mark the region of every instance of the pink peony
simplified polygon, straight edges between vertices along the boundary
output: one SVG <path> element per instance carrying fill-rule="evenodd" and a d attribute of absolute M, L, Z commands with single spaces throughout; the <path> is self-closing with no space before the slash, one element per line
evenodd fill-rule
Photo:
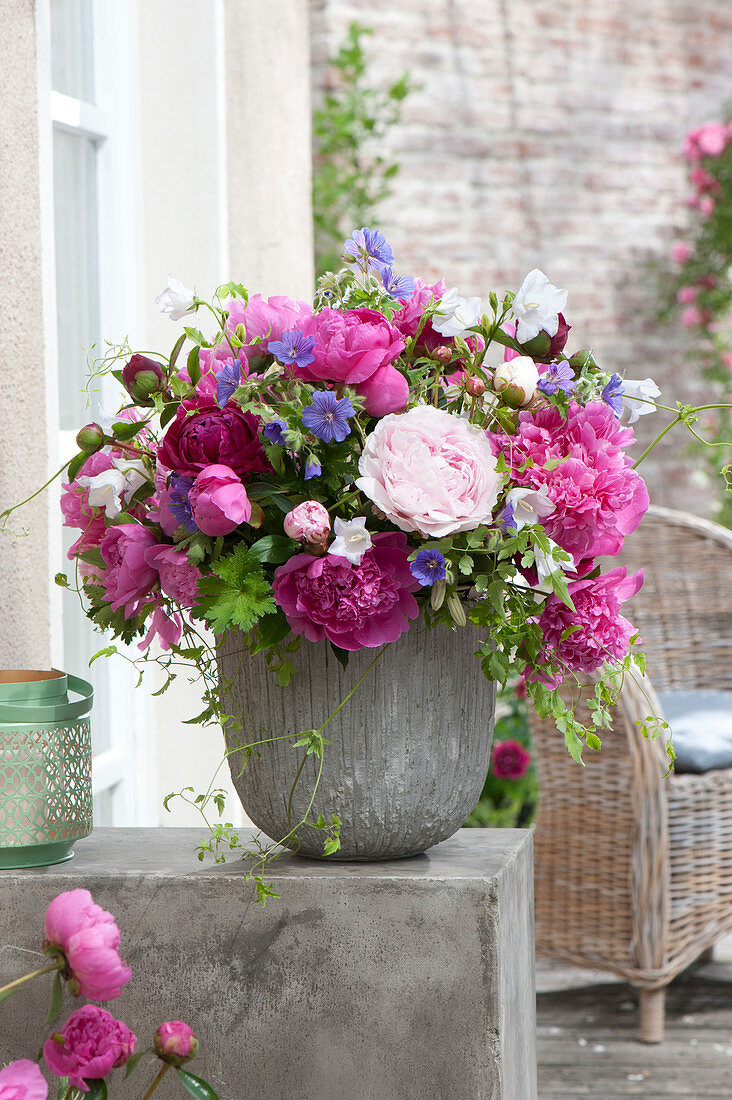
<path fill-rule="evenodd" d="M 0 1070 L 0 1100 L 47 1100 L 48 1094 L 48 1087 L 37 1064 L 27 1059 L 22 1059 L 9 1064 Z"/>
<path fill-rule="evenodd" d="M 424 283 L 421 279 L 415 278 L 415 292 L 392 317 L 392 325 L 406 338 L 415 336 L 425 309 L 430 303 L 439 301 L 445 292 L 444 279 L 433 285 Z M 452 346 L 453 340 L 435 331 L 429 319 L 422 328 L 418 341 L 418 346 L 423 353 L 430 354 L 436 347 Z"/>
<path fill-rule="evenodd" d="M 160 1025 L 155 1034 L 154 1041 L 155 1051 L 161 1060 L 173 1066 L 179 1066 L 197 1055 L 199 1047 L 199 1041 L 190 1026 L 182 1021 L 168 1021 Z"/>
<path fill-rule="evenodd" d="M 239 477 L 230 467 L 220 464 L 214 464 L 207 467 L 198 474 L 189 492 L 188 497 L 194 521 L 199 529 L 205 534 L 216 537 L 228 534 L 242 523 L 246 523 L 250 519 L 252 510 L 246 491 Z"/>
<path fill-rule="evenodd" d="M 545 485 L 556 510 L 541 521 L 549 536 L 574 557 L 578 572 L 586 567 L 588 560 L 601 555 L 614 555 L 620 552 L 626 535 L 636 529 L 649 504 L 647 489 L 622 449 L 634 441 L 633 429 L 621 427 L 611 410 L 604 402 L 590 402 L 585 408 L 572 402 L 565 422 L 556 407 L 519 414 L 518 435 L 494 437 L 496 451 L 502 450 L 512 471 L 512 479 L 517 485 L 538 489 Z"/>
<path fill-rule="evenodd" d="M 239 324 L 244 325 L 246 344 L 239 352 L 243 378 L 248 374 L 248 363 L 252 361 L 253 370 L 257 367 L 256 360 L 266 358 L 268 340 L 279 340 L 285 332 L 303 328 L 312 313 L 312 308 L 307 303 L 284 296 L 276 296 L 265 299 L 259 293 L 250 298 L 248 304 L 238 298 L 227 302 L 228 317 L 225 328 L 228 333 L 233 333 Z M 203 376 L 198 388 L 208 387 L 211 375 L 220 369 L 224 361 L 232 359 L 232 350 L 225 338 L 213 349 L 200 349 L 199 358 Z M 254 342 L 259 337 L 261 342 Z"/>
<path fill-rule="evenodd" d="M 364 553 L 360 565 L 352 565 L 344 558 L 331 555 L 316 558 L 306 553 L 296 555 L 275 571 L 273 586 L 276 603 L 282 608 L 294 634 L 304 633 L 308 640 L 317 641 L 326 638 L 340 648 L 353 651 L 366 647 L 378 647 L 397 638 L 409 628 L 409 620 L 417 617 L 419 609 L 412 593 L 420 585 L 409 570 L 407 538 L 399 532 L 374 534 L 372 547 Z"/>
<path fill-rule="evenodd" d="M 531 753 L 519 742 L 514 740 L 496 741 L 492 750 L 492 772 L 493 776 L 500 779 L 519 780 L 526 774 L 531 760 Z"/>
<path fill-rule="evenodd" d="M 360 477 L 355 484 L 398 527 L 407 532 L 417 531 L 425 537 L 439 538 L 452 533 L 471 530 L 483 523 L 490 522 L 501 482 L 486 434 L 466 420 L 430 406 L 418 406 L 403 414 L 384 417 L 368 437 L 359 462 Z"/>
<path fill-rule="evenodd" d="M 271 472 L 271 467 L 265 456 L 258 433 L 259 421 L 253 414 L 244 412 L 231 400 L 221 409 L 213 394 L 199 394 L 195 400 L 185 400 L 178 408 L 175 418 L 165 432 L 158 453 L 159 464 L 180 475 L 195 478 L 202 470 L 214 464 L 226 465 L 242 478 L 256 472 Z"/>
<path fill-rule="evenodd" d="M 359 384 L 357 388 L 358 394 L 364 398 L 366 412 L 371 416 L 380 418 L 391 413 L 401 412 L 406 406 L 409 398 L 409 387 L 406 377 L 390 364 L 386 364 L 378 369 L 367 380 Z"/>
<path fill-rule="evenodd" d="M 305 328 L 305 335 L 315 336 L 314 361 L 299 371 L 300 376 L 310 380 L 325 380 L 357 386 L 373 375 L 377 369 L 393 362 L 404 348 L 405 344 L 399 332 L 378 312 L 367 309 L 344 311 L 326 309 L 312 317 Z"/>
<path fill-rule="evenodd" d="M 147 649 L 156 637 L 162 650 L 168 650 L 173 645 L 178 644 L 182 634 L 182 627 L 181 618 L 178 613 L 168 614 L 158 601 L 149 620 L 149 628 L 142 642 L 138 643 L 138 649 L 143 650 Z"/>
<path fill-rule="evenodd" d="M 309 500 L 298 505 L 287 514 L 283 522 L 283 527 L 286 535 L 293 540 L 306 542 L 316 545 L 325 543 L 331 530 L 331 523 L 328 511 L 320 502 Z"/>
<path fill-rule="evenodd" d="M 112 915 L 94 903 L 88 889 L 75 889 L 60 894 L 51 902 L 46 912 L 44 949 L 48 954 L 61 953 L 70 972 L 69 987 L 74 996 L 82 995 L 90 999 L 106 1001 L 116 998 L 131 976 L 131 971 L 121 960 L 118 952 L 120 935 Z"/>
<path fill-rule="evenodd" d="M 671 258 L 675 263 L 682 264 L 688 260 L 692 251 L 690 246 L 685 241 L 676 241 L 671 248 Z"/>
<path fill-rule="evenodd" d="M 629 641 L 634 632 L 632 624 L 620 615 L 620 604 L 637 593 L 643 582 L 643 570 L 628 578 L 626 567 L 619 567 L 593 579 L 581 580 L 569 584 L 568 589 L 576 610 L 571 611 L 554 595 L 550 595 L 538 620 L 550 656 L 563 666 L 578 672 L 589 673 L 603 666 L 609 659 L 621 659 L 627 651 Z"/>
<path fill-rule="evenodd" d="M 79 529 L 82 533 L 67 552 L 67 556 L 71 561 L 80 553 L 98 547 L 106 531 L 103 509 L 94 507 L 89 504 L 89 488 L 81 486 L 76 481 L 62 485 L 63 491 L 60 500 L 60 506 L 64 517 L 62 525 Z M 77 475 L 92 477 L 113 468 L 113 454 L 108 451 L 99 451 L 89 457 Z"/>
<path fill-rule="evenodd" d="M 157 571 L 146 562 L 145 553 L 149 548 L 158 544 L 155 534 L 149 529 L 137 523 L 117 525 L 107 530 L 99 548 L 106 567 L 103 579 L 105 596 L 114 611 L 124 607 L 124 618 L 130 618 L 138 613 L 151 594 L 151 590 L 157 579 Z"/>
<path fill-rule="evenodd" d="M 201 576 L 200 570 L 189 562 L 186 553 L 169 544 L 156 544 L 144 551 L 145 563 L 158 572 L 161 590 L 164 594 L 182 606 L 189 608 L 196 603 L 198 581 Z"/>
<path fill-rule="evenodd" d="M 43 1046 L 43 1056 L 51 1072 L 57 1076 L 68 1078 L 70 1085 L 84 1092 L 90 1091 L 85 1080 L 94 1080 L 106 1077 L 113 1069 L 124 1065 L 134 1052 L 137 1038 L 124 1024 L 117 1020 L 108 1012 L 94 1005 L 85 1005 L 71 1014 L 60 1032 L 53 1034 Z"/>

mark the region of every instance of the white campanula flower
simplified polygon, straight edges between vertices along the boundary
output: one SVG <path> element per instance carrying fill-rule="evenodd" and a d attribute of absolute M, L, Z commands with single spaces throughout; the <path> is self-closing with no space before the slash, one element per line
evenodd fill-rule
<path fill-rule="evenodd" d="M 518 487 L 510 490 L 506 498 L 506 509 L 504 513 L 506 525 L 518 531 L 529 525 L 534 525 L 552 513 L 555 509 L 554 503 L 549 499 L 547 486 L 542 485 L 538 490 Z M 510 509 L 509 515 L 505 514 Z"/>
<path fill-rule="evenodd" d="M 566 307 L 568 292 L 558 288 L 549 282 L 548 277 L 538 269 L 532 269 L 525 278 L 513 302 L 513 313 L 518 322 L 516 336 L 519 343 L 525 343 L 537 336 L 540 331 L 546 332 L 551 337 L 558 332 L 558 316 Z"/>
<path fill-rule="evenodd" d="M 356 517 L 348 522 L 336 517 L 334 524 L 334 529 L 336 537 L 328 550 L 329 555 L 346 558 L 351 564 L 360 565 L 362 557 L 372 546 L 371 534 L 365 529 L 366 517 Z"/>
<path fill-rule="evenodd" d="M 167 286 L 155 299 L 155 303 L 161 312 L 169 315 L 171 320 L 176 321 L 194 309 L 194 292 L 174 276 L 169 273 Z"/>
<path fill-rule="evenodd" d="M 534 558 L 534 566 L 537 572 L 538 584 L 542 585 L 552 573 L 575 573 L 575 563 L 572 557 L 568 555 L 554 541 L 550 540 L 550 551 L 545 551 L 538 546 L 533 546 Z M 558 559 L 555 554 L 564 555 Z"/>
<path fill-rule="evenodd" d="M 623 379 L 622 401 L 623 409 L 629 413 L 627 424 L 632 425 L 642 416 L 656 411 L 656 406 L 653 399 L 659 397 L 661 392 L 656 383 L 650 378 L 639 380 Z"/>
<path fill-rule="evenodd" d="M 471 327 L 480 324 L 482 316 L 482 302 L 479 297 L 463 298 L 458 295 L 457 288 L 452 288 L 443 294 L 432 320 L 432 327 L 444 337 L 465 337 L 469 335 Z"/>
<path fill-rule="evenodd" d="M 93 476 L 82 476 L 77 479 L 78 484 L 88 489 L 88 499 L 90 506 L 104 508 L 106 517 L 111 520 L 123 510 L 123 502 L 128 501 L 139 487 L 146 481 L 147 475 L 141 462 L 136 460 L 114 459 L 114 467 Z"/>

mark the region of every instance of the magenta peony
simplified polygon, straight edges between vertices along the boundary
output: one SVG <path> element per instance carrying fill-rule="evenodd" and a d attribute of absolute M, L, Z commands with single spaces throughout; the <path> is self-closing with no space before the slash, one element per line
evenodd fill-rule
<path fill-rule="evenodd" d="M 43 1055 L 48 1067 L 56 1076 L 68 1078 L 70 1085 L 85 1092 L 90 1091 L 86 1081 L 104 1078 L 113 1069 L 124 1065 L 134 1052 L 137 1038 L 124 1024 L 117 1020 L 108 1012 L 94 1005 L 85 1005 L 71 1014 L 60 1032 L 53 1034 L 43 1046 Z"/>
<path fill-rule="evenodd" d="M 60 894 L 50 903 L 45 916 L 45 930 L 44 951 L 49 954 L 61 953 L 70 974 L 69 987 L 73 995 L 104 1001 L 116 998 L 131 976 L 131 971 L 121 960 L 119 954 L 119 931 L 112 915 L 94 903 L 90 892 L 85 889 L 75 889 Z"/>
<path fill-rule="evenodd" d="M 182 633 L 182 624 L 180 616 L 176 611 L 169 615 L 160 603 L 156 602 L 151 616 L 147 621 L 149 625 L 148 630 L 142 642 L 137 645 L 140 650 L 144 650 L 148 648 L 155 638 L 163 650 L 168 650 L 171 646 L 179 643 Z"/>
<path fill-rule="evenodd" d="M 71 561 L 80 553 L 98 547 L 106 530 L 103 509 L 95 508 L 89 504 L 89 488 L 80 485 L 75 481 L 63 484 L 60 504 L 64 519 L 62 525 L 78 529 L 82 532 L 80 536 L 67 552 L 67 556 Z M 113 468 L 113 455 L 107 451 L 99 451 L 88 458 L 77 476 L 93 477 Z"/>
<path fill-rule="evenodd" d="M 160 1025 L 155 1034 L 154 1041 L 155 1051 L 161 1060 L 173 1066 L 179 1066 L 197 1055 L 199 1047 L 199 1041 L 190 1026 L 182 1021 L 168 1021 Z"/>
<path fill-rule="evenodd" d="M 147 565 L 156 570 L 159 576 L 161 591 L 167 596 L 186 608 L 192 607 L 196 601 L 198 580 L 201 576 L 200 569 L 190 564 L 186 553 L 169 544 L 156 544 L 144 551 L 144 558 Z"/>
<path fill-rule="evenodd" d="M 150 596 L 152 587 L 157 579 L 157 572 L 147 561 L 145 555 L 148 549 L 159 544 L 155 534 L 149 529 L 137 523 L 115 526 L 107 529 L 99 548 L 106 567 L 102 582 L 105 590 L 105 597 L 115 611 L 123 607 L 125 619 L 138 614 Z"/>
<path fill-rule="evenodd" d="M 416 336 L 424 309 L 432 302 L 438 302 L 445 293 L 445 281 L 441 280 L 435 284 L 426 284 L 419 278 L 415 278 L 415 292 L 407 302 L 393 315 L 392 324 L 405 338 Z M 429 354 L 438 347 L 452 346 L 452 339 L 445 337 L 433 328 L 431 321 L 427 320 L 420 331 L 417 343 L 421 353 Z"/>
<path fill-rule="evenodd" d="M 368 437 L 359 462 L 360 477 L 355 484 L 398 527 L 407 532 L 417 531 L 425 537 L 439 538 L 457 532 L 471 530 L 491 520 L 501 483 L 489 442 L 484 432 L 463 419 L 429 406 L 418 406 L 403 414 L 384 417 Z"/>
<path fill-rule="evenodd" d="M 399 332 L 377 311 L 362 309 L 341 312 L 337 310 L 326 309 L 311 318 L 304 330 L 306 335 L 314 336 L 313 362 L 297 371 L 300 376 L 309 380 L 326 380 L 355 386 L 369 378 L 381 367 L 392 363 L 404 348 L 405 344 Z"/>
<path fill-rule="evenodd" d="M 325 543 L 331 530 L 331 523 L 328 511 L 320 502 L 309 500 L 303 502 L 287 513 L 282 524 L 286 535 L 294 540 L 307 542 L 316 545 Z"/>
<path fill-rule="evenodd" d="M 216 537 L 228 534 L 241 524 L 249 521 L 252 510 L 246 491 L 239 477 L 230 467 L 220 464 L 213 464 L 202 470 L 197 476 L 189 492 L 188 497 L 193 518 L 198 528 L 205 534 Z"/>
<path fill-rule="evenodd" d="M 271 472 L 271 467 L 265 456 L 258 433 L 259 423 L 255 415 L 243 412 L 232 400 L 220 409 L 213 394 L 199 394 L 196 400 L 187 400 L 180 405 L 175 418 L 167 429 L 158 452 L 158 464 L 180 475 L 194 478 L 203 470 L 213 464 L 220 464 L 230 467 L 238 475 L 245 478 L 255 472 Z"/>
<path fill-rule="evenodd" d="M 538 620 L 549 656 L 564 667 L 583 673 L 588 673 L 600 668 L 609 660 L 622 658 L 627 651 L 629 641 L 634 632 L 632 624 L 620 615 L 620 604 L 637 593 L 643 582 L 643 570 L 629 577 L 625 567 L 619 567 L 593 579 L 581 580 L 569 584 L 568 590 L 575 607 L 573 612 L 554 595 L 549 597 Z"/>
<path fill-rule="evenodd" d="M 310 642 L 326 638 L 340 648 L 352 651 L 367 647 L 376 647 L 396 639 L 409 628 L 409 620 L 418 617 L 419 609 L 412 593 L 420 584 L 409 571 L 407 538 L 398 532 L 374 534 L 372 547 L 363 555 L 360 565 L 352 565 L 345 558 L 329 555 L 317 558 L 305 553 L 296 555 L 275 571 L 273 586 L 275 601 L 282 609 L 294 634 L 304 633 Z"/>
<path fill-rule="evenodd" d="M 47 1100 L 48 1094 L 48 1087 L 37 1064 L 27 1059 L 22 1059 L 9 1064 L 0 1070 L 0 1100 Z"/>
<path fill-rule="evenodd" d="M 578 571 L 586 570 L 587 563 L 599 555 L 618 555 L 627 535 L 636 529 L 649 504 L 646 487 L 622 449 L 634 441 L 632 429 L 621 427 L 610 408 L 603 402 L 592 402 L 584 407 L 572 402 L 565 422 L 558 408 L 552 407 L 532 413 L 521 413 L 518 435 L 494 437 L 494 447 L 504 452 L 514 483 L 538 489 L 545 485 L 556 510 L 541 521 L 550 537 L 573 556 Z"/>
<path fill-rule="evenodd" d="M 513 740 L 495 741 L 492 752 L 492 772 L 493 776 L 500 779 L 519 780 L 526 774 L 531 760 L 531 754 L 520 742 Z"/>
<path fill-rule="evenodd" d="M 392 413 L 400 412 L 406 407 L 409 396 L 409 387 L 406 377 L 390 364 L 386 364 L 377 369 L 368 379 L 358 385 L 357 390 L 358 394 L 364 398 L 364 406 L 367 413 L 374 417 L 382 417 Z"/>

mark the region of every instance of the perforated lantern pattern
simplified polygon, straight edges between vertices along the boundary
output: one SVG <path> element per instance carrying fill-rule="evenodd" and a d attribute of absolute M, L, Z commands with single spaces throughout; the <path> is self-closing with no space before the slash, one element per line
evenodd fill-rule
<path fill-rule="evenodd" d="M 73 842 L 89 834 L 92 829 L 92 754 L 90 718 L 78 716 L 78 711 L 90 707 L 91 687 L 69 676 L 67 686 L 76 691 L 84 690 L 85 700 L 69 704 L 68 695 L 56 696 L 50 706 L 48 698 L 34 697 L 25 705 L 15 696 L 12 705 L 0 706 L 0 716 L 4 719 L 19 713 L 30 719 L 45 711 L 54 711 L 68 720 L 62 724 L 0 721 L 0 867 L 32 866 L 63 861 L 71 857 Z"/>

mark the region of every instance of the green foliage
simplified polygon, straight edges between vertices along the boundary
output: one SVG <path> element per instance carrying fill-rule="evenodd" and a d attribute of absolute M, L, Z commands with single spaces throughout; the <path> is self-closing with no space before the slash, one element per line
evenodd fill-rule
<path fill-rule="evenodd" d="M 519 780 L 499 779 L 489 772 L 478 803 L 465 822 L 465 827 L 517 828 L 526 827 L 533 821 L 538 801 L 539 788 L 533 759 L 526 774 Z M 518 697 L 513 685 L 500 693 L 498 699 L 499 716 L 495 724 L 494 741 L 513 740 L 523 745 L 530 752 L 532 747 L 528 722 L 526 700 Z"/>
<path fill-rule="evenodd" d="M 199 582 L 199 591 L 202 595 L 194 613 L 195 617 L 204 619 L 216 635 L 222 634 L 228 629 L 237 627 L 245 632 L 250 630 L 259 618 L 276 609 L 270 584 L 264 574 L 259 558 L 243 543 L 238 543 L 229 555 L 221 558 L 211 566 L 215 575 L 202 578 Z"/>
<path fill-rule="evenodd" d="M 368 65 L 363 39 L 372 33 L 371 29 L 354 22 L 350 25 L 345 42 L 329 62 L 333 75 L 333 87 L 326 93 L 322 105 L 313 112 L 313 210 L 316 251 L 316 273 L 320 274 L 339 267 L 339 246 L 354 228 L 373 223 L 380 203 L 391 194 L 391 182 L 399 171 L 398 164 L 381 153 L 385 136 L 400 119 L 403 101 L 413 88 L 407 72 L 384 89 L 372 87 L 368 77 Z"/>

